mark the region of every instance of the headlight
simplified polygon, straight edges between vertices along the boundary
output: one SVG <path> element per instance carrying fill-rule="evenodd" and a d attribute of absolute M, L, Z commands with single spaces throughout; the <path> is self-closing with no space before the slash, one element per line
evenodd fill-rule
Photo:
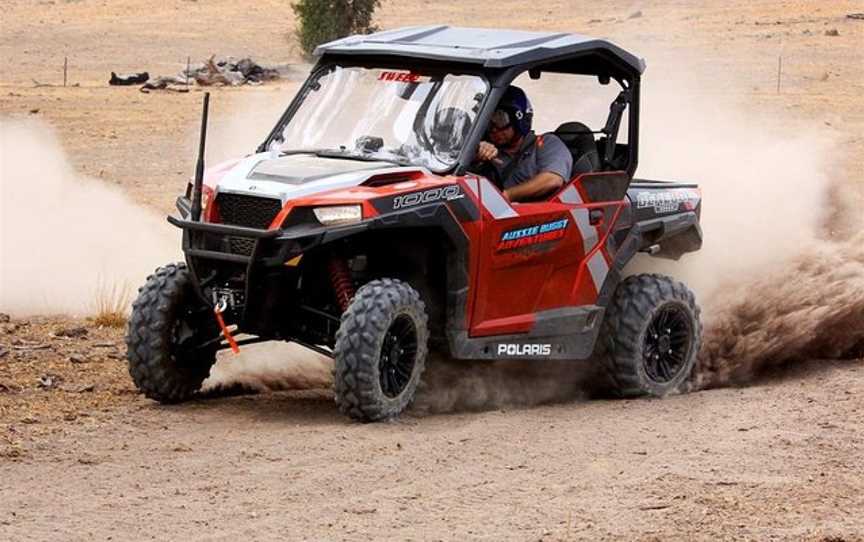
<path fill-rule="evenodd" d="M 317 207 L 313 209 L 314 214 L 319 222 L 324 225 L 333 225 L 353 223 L 362 220 L 362 210 L 360 205 L 347 205 L 343 206 L 331 206 Z"/>

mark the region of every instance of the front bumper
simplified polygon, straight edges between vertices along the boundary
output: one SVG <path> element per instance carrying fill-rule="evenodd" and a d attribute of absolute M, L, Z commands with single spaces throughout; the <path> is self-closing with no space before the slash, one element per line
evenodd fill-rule
<path fill-rule="evenodd" d="M 197 293 L 206 304 L 213 305 L 216 297 L 227 293 L 234 302 L 226 314 L 226 320 L 238 324 L 242 332 L 278 337 L 293 325 L 291 319 L 297 319 L 297 286 L 300 275 L 297 259 L 320 246 L 365 230 L 369 225 L 363 222 L 339 227 L 328 227 L 306 220 L 286 221 L 286 226 L 281 229 L 258 229 L 232 225 L 194 221 L 189 219 L 189 199 L 181 196 L 176 203 L 182 217 L 169 216 L 167 221 L 183 231 L 182 247 Z"/>

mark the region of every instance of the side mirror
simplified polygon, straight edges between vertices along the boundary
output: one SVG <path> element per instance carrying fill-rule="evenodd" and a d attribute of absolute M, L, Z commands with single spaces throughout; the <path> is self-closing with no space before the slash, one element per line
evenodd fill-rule
<path fill-rule="evenodd" d="M 541 72 L 539 68 L 533 68 L 528 71 L 530 79 L 535 80 L 539 80 L 541 76 Z"/>
<path fill-rule="evenodd" d="M 355 139 L 355 147 L 362 152 L 367 153 L 373 153 L 379 151 L 383 146 L 384 142 L 383 138 L 376 136 L 365 135 Z"/>

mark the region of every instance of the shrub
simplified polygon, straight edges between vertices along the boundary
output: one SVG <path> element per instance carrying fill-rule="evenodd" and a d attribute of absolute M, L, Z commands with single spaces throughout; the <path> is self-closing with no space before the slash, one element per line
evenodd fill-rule
<path fill-rule="evenodd" d="M 109 283 L 100 277 L 97 281 L 94 303 L 95 314 L 94 323 L 99 326 L 122 328 L 126 323 L 128 313 L 132 298 L 132 290 L 127 284 Z"/>
<path fill-rule="evenodd" d="M 306 55 L 311 55 L 316 47 L 320 44 L 354 34 L 375 32 L 377 28 L 372 25 L 372 18 L 375 10 L 380 4 L 380 0 L 299 0 L 291 6 L 297 18 L 297 35 L 301 48 Z"/>

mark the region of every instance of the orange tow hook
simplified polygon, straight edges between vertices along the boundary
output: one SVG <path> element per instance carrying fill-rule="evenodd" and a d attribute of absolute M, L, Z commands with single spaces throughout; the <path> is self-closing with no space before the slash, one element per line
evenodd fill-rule
<path fill-rule="evenodd" d="M 225 323 L 222 315 L 227 305 L 226 299 L 222 298 L 214 308 L 214 315 L 224 337 L 229 344 L 235 355 L 240 353 L 239 347 Z"/>

